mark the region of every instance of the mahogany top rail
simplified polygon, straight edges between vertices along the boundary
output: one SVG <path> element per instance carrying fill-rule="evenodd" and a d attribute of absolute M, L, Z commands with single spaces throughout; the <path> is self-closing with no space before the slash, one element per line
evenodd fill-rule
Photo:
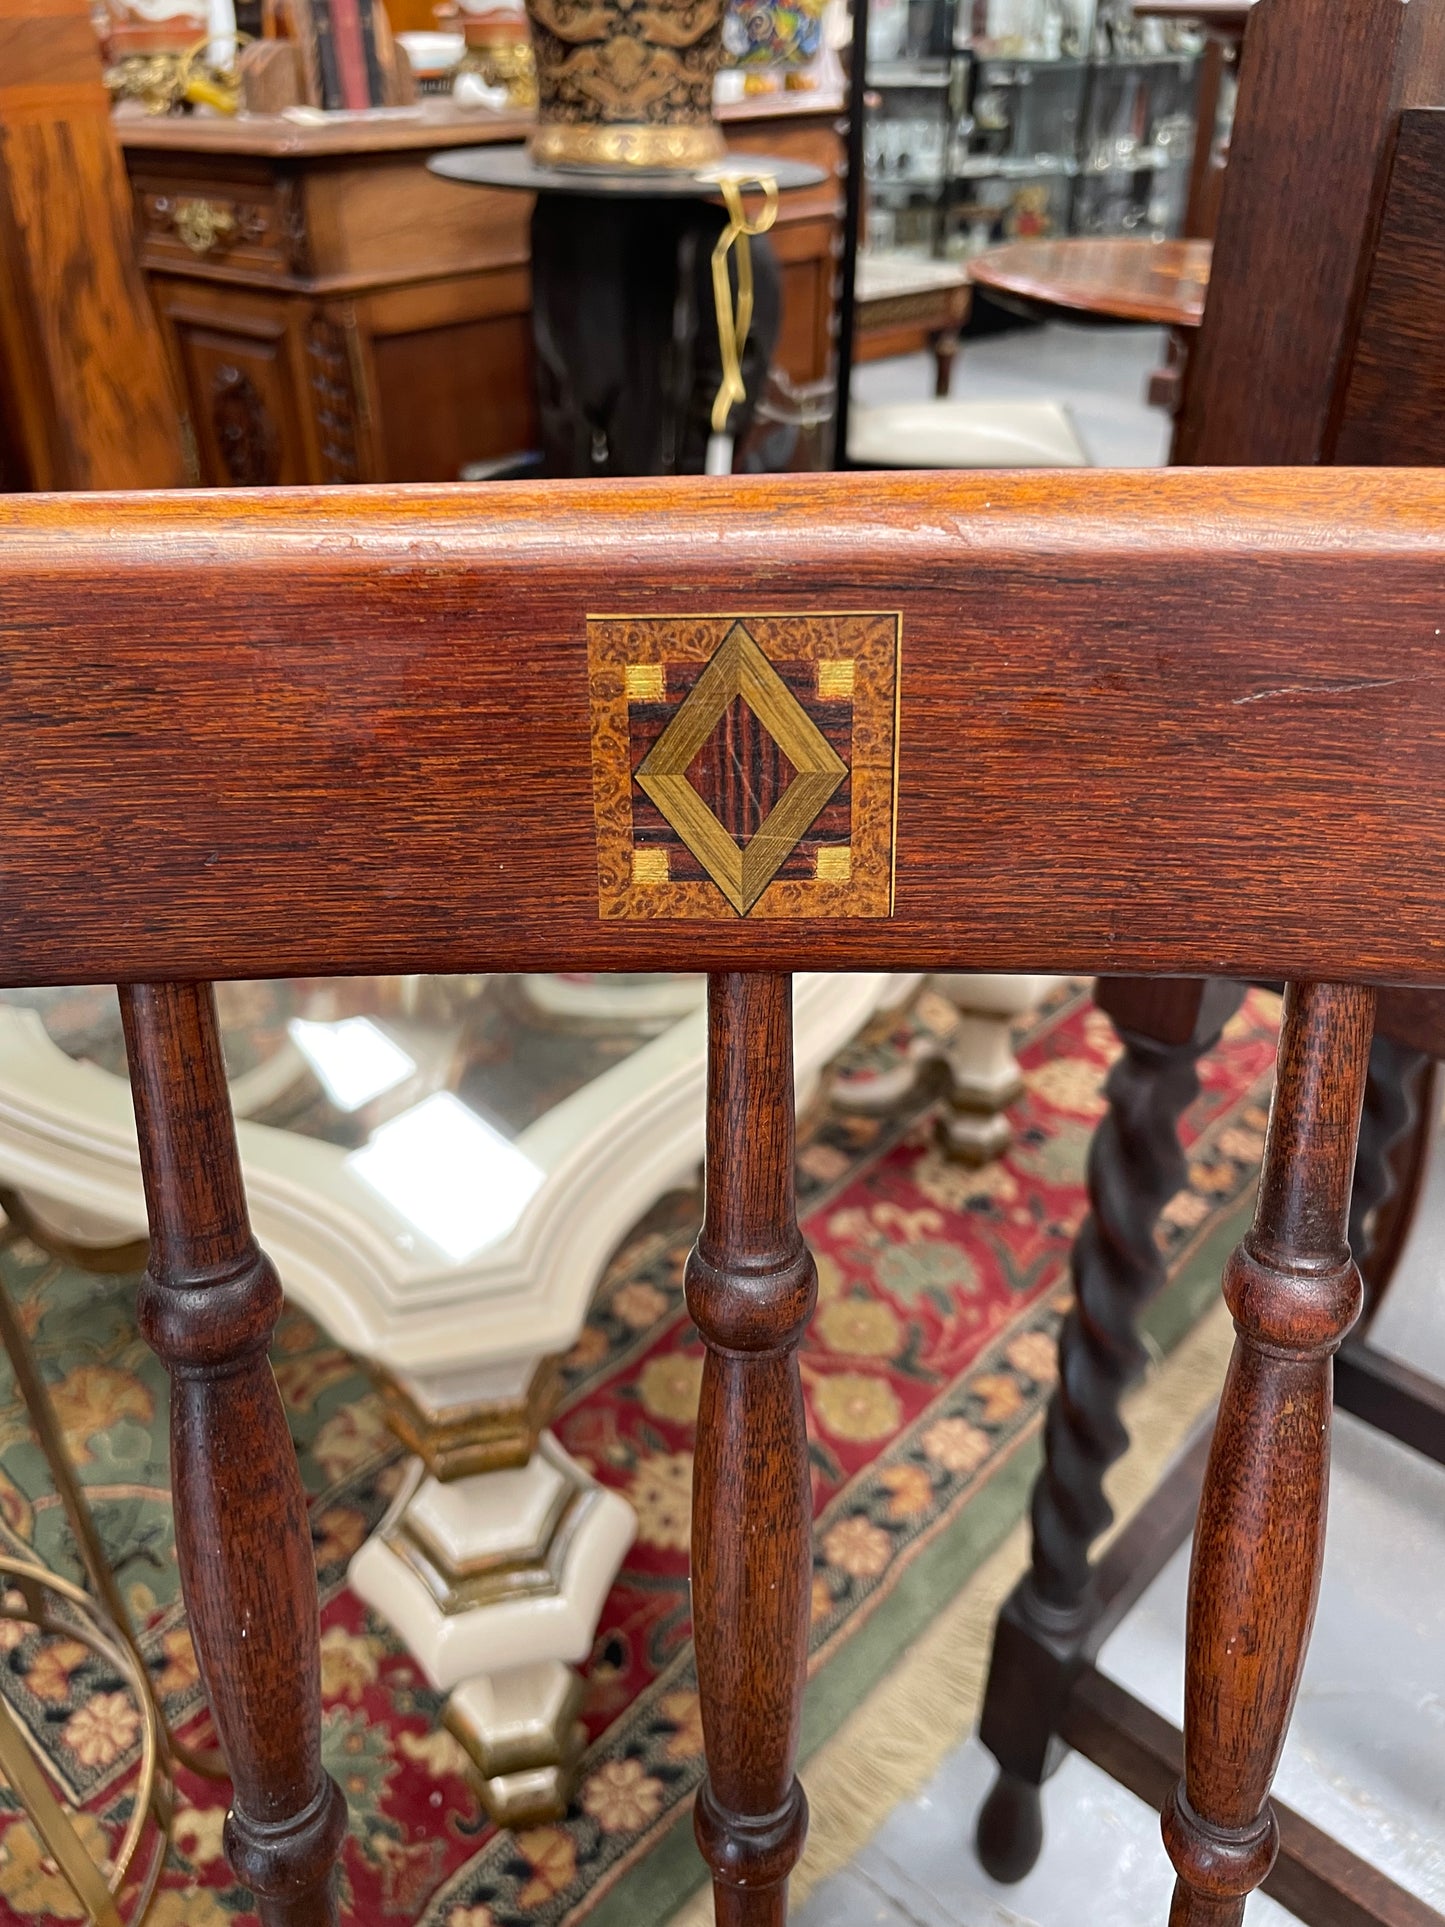
<path fill-rule="evenodd" d="M 960 968 L 1253 975 L 1445 983 L 1445 477 L 1434 472 L 1200 471 L 774 479 L 757 481 L 11 499 L 0 504 L 0 981 L 20 983 L 497 969 Z M 821 612 L 901 615 L 894 914 L 788 921 L 717 905 L 705 921 L 600 916 L 587 617 L 747 617 Z"/>

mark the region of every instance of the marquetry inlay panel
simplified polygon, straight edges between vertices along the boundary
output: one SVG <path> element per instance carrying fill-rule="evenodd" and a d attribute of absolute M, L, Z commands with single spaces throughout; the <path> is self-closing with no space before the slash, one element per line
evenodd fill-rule
<path fill-rule="evenodd" d="M 729 616 L 725 617 L 596 617 L 589 620 L 594 777 L 598 838 L 600 914 L 606 918 L 885 917 L 891 914 L 896 785 L 900 617 L 887 614 Z"/>

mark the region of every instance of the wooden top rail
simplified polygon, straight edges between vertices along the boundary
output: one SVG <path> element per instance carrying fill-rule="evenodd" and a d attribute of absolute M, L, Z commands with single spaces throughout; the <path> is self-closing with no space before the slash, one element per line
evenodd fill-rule
<path fill-rule="evenodd" d="M 12 498 L 0 504 L 0 980 L 10 983 L 526 968 L 964 968 L 1290 976 L 1445 983 L 1445 482 L 1433 472 L 1269 472 L 853 477 L 522 488 Z"/>

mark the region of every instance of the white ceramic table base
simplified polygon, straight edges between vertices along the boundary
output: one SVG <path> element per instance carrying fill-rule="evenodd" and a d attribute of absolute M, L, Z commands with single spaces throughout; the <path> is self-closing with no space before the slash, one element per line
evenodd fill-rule
<path fill-rule="evenodd" d="M 945 1021 L 920 1028 L 913 1051 L 888 1070 L 833 1080 L 832 1099 L 842 1107 L 872 1113 L 890 1111 L 905 1103 L 929 1068 L 942 1062 L 947 1076 L 945 1106 L 939 1117 L 939 1137 L 945 1148 L 968 1164 L 984 1164 L 1006 1152 L 1013 1134 L 1005 1111 L 1023 1089 L 1021 1070 L 1013 1049 L 1013 1023 L 1049 995 L 1063 980 L 1056 977 L 945 973 L 928 978 L 922 995 L 935 994 L 949 1006 Z M 898 1006 L 887 1000 L 879 1008 L 886 1012 Z"/>
<path fill-rule="evenodd" d="M 437 1691 L 450 1695 L 445 1720 L 473 1761 L 475 1783 L 493 1820 L 513 1826 L 555 1816 L 565 1807 L 580 1750 L 575 1734 L 580 1683 L 570 1669 L 588 1659 L 604 1599 L 636 1533 L 635 1515 L 623 1498 L 599 1485 L 545 1431 L 527 1465 L 440 1483 L 417 1460 L 387 1518 L 354 1558 L 348 1577 L 354 1591 L 393 1627 Z"/>
<path fill-rule="evenodd" d="M 464 1681 L 451 1695 L 445 1716 L 447 1726 L 462 1745 L 471 1763 L 471 1780 L 487 1813 L 499 1825 L 520 1827 L 562 1817 L 566 1811 L 586 1741 L 586 1730 L 578 1717 L 583 1699 L 583 1679 L 572 1667 L 553 1660 Z"/>

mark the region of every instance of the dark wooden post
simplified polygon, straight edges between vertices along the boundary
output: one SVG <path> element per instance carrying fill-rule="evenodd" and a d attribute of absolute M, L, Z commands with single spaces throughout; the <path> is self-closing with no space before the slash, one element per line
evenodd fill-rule
<path fill-rule="evenodd" d="M 999 1615 L 979 1735 L 999 1763 L 999 1775 L 976 1823 L 976 1847 L 981 1863 L 994 1879 L 1017 1882 L 1034 1866 L 1042 1843 L 1041 1785 L 1064 1757 L 1057 1733 L 1072 1676 L 1091 1650 L 1090 1627 L 1095 1614 L 1090 1549 L 1112 1520 L 1104 1476 L 1130 1443 L 1120 1413 L 1121 1399 L 1148 1362 L 1138 1330 L 1138 1317 L 1168 1275 L 1154 1235 L 1162 1209 L 1187 1180 L 1177 1126 L 1199 1089 L 1197 1067 L 1243 999 L 1244 987 L 1217 980 L 1099 980 L 1097 1002 L 1114 1022 L 1124 1048 L 1105 1085 L 1108 1109 L 1091 1143 L 1087 1175 L 1090 1208 L 1070 1258 L 1076 1303 L 1061 1332 L 1059 1385 L 1048 1410 L 1044 1464 L 1032 1493 L 1032 1566 Z"/>
<path fill-rule="evenodd" d="M 335 1927 L 334 1866 L 346 1829 L 345 1799 L 321 1766 L 318 1601 L 304 1492 L 266 1349 L 283 1302 L 276 1274 L 250 1233 L 212 991 L 205 983 L 122 988 L 121 996 L 151 1234 L 150 1262 L 138 1301 L 142 1331 L 171 1374 L 171 1467 L 180 1574 L 197 1656 L 235 1793 L 224 1836 L 229 1863 L 255 1894 L 264 1927 Z"/>
<path fill-rule="evenodd" d="M 1221 1402 L 1195 1533 L 1187 1646 L 1184 1780 L 1164 1814 L 1164 1839 L 1178 1875 L 1170 1927 L 1240 1927 L 1246 1898 L 1268 1874 L 1278 1849 L 1278 1829 L 1268 1800 L 1302 1671 L 1315 1608 L 1322 1559 L 1328 1473 L 1333 1354 L 1359 1314 L 1362 1286 L 1345 1234 L 1375 1009 L 1373 990 L 1298 984 L 1287 992 L 1275 1098 L 1254 1225 L 1226 1269 L 1223 1287 L 1239 1333 Z"/>
<path fill-rule="evenodd" d="M 787 1879 L 801 1852 L 807 1825 L 806 1800 L 793 1772 L 805 1674 L 811 1581 L 811 1492 L 802 1391 L 795 1353 L 816 1297 L 816 1271 L 795 1219 L 791 980 L 784 975 L 724 974 L 709 979 L 709 1052 L 705 1220 L 687 1271 L 687 1302 L 707 1347 L 699 1411 L 692 1544 L 694 1626 L 708 1772 L 695 1809 L 695 1834 L 713 1873 L 717 1927 L 785 1927 Z"/>
<path fill-rule="evenodd" d="M 1434 1087 L 1427 1074 L 1432 1059 L 1425 1053 L 1378 1033 L 1374 1040 L 1364 1102 L 1349 1222 L 1349 1242 L 1363 1275 L 1365 1302 L 1363 1321 L 1366 1326 L 1377 1309 L 1392 1276 L 1418 1195 L 1418 1185 L 1408 1182 L 1401 1197 L 1401 1159 L 1408 1175 L 1423 1176 L 1412 1168 L 1429 1153 L 1429 1112 L 1420 1099 Z M 1402 1217 L 1393 1208 L 1397 1200 L 1405 1206 Z"/>
<path fill-rule="evenodd" d="M 1365 412 L 1369 452 L 1340 437 L 1361 304 L 1402 109 L 1445 103 L 1445 0 L 1259 0 L 1244 35 L 1236 115 L 1222 192 L 1206 313 L 1190 353 L 1173 459 L 1187 465 L 1305 465 L 1336 461 L 1403 461 L 1396 423 L 1410 412 L 1414 381 L 1393 380 Z"/>

